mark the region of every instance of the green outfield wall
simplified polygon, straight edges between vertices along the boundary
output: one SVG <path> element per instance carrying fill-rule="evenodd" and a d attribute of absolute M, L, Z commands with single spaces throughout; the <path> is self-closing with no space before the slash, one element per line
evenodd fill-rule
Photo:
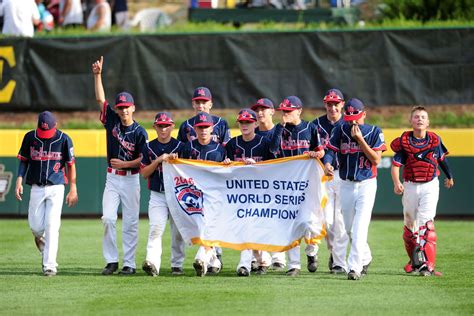
<path fill-rule="evenodd" d="M 474 130 L 466 129 L 463 130 L 441 130 L 437 131 L 443 138 L 450 152 L 449 162 L 455 177 L 455 186 L 449 191 L 440 185 L 440 197 L 437 214 L 457 216 L 474 216 L 474 167 Z M 102 150 L 105 146 L 98 146 L 104 141 L 103 131 L 68 131 L 75 143 L 77 155 L 76 164 L 78 175 L 77 186 L 78 184 L 79 202 L 74 208 L 63 207 L 63 214 L 84 215 L 95 215 L 100 216 L 101 212 L 102 195 L 105 183 L 106 171 L 106 159 Z M 25 131 L 15 130 L 17 131 L 0 131 L 0 184 L 0 215 L 16 215 L 27 216 L 30 188 L 26 184 L 23 201 L 19 202 L 15 199 L 14 191 L 18 161 L 15 156 Z M 390 174 L 391 158 L 392 154 L 389 150 L 383 156 L 379 169 L 377 195 L 373 214 L 380 215 L 394 215 L 401 214 L 401 197 L 394 194 Z M 147 214 L 149 194 L 145 180 L 141 179 L 141 199 L 140 214 Z M 384 130 L 387 143 L 396 135 L 400 135 L 400 130 Z M 6 182 L 11 186 L 5 194 Z M 155 138 L 152 131 L 148 131 L 151 138 Z M 444 180 L 444 175 L 440 175 L 440 182 Z M 86 139 L 89 145 L 84 146 Z M 234 136 L 236 131 L 232 131 Z"/>

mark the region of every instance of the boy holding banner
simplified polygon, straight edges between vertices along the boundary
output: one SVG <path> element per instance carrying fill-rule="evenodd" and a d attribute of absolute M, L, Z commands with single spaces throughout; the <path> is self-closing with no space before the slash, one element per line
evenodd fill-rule
<path fill-rule="evenodd" d="M 224 147 L 220 144 L 212 140 L 213 123 L 213 118 L 208 112 L 199 112 L 196 116 L 191 119 L 194 123 L 193 128 L 196 132 L 197 138 L 186 143 L 183 149 L 182 158 L 198 160 L 206 160 L 218 162 L 223 162 L 226 156 Z M 196 255 L 193 265 L 196 271 L 196 275 L 203 277 L 207 273 L 219 273 L 222 266 L 221 262 L 217 256 L 216 249 L 213 247 L 209 247 L 201 246 Z"/>
<path fill-rule="evenodd" d="M 169 212 L 169 208 L 166 200 L 163 179 L 163 175 L 162 162 L 177 158 L 185 144 L 171 137 L 171 133 L 175 125 L 170 113 L 166 112 L 161 112 L 156 115 L 153 127 L 157 134 L 157 138 L 151 141 L 144 146 L 142 150 L 142 156 L 140 172 L 144 178 L 148 180 L 148 187 L 150 190 L 149 213 L 150 228 L 147 249 L 146 259 L 143 263 L 142 268 L 149 276 L 157 276 L 160 270 L 162 249 L 162 236 L 166 226 L 166 222 L 168 217 L 170 218 L 170 228 L 172 236 L 171 245 L 172 250 L 171 261 L 171 269 L 172 275 L 183 275 L 184 271 L 182 266 L 184 259 L 184 241 L 179 233 Z"/>
<path fill-rule="evenodd" d="M 227 157 L 224 162 L 230 164 L 231 161 L 241 161 L 247 164 L 254 164 L 260 161 L 271 159 L 275 157 L 269 152 L 269 140 L 265 137 L 260 136 L 255 133 L 257 125 L 257 115 L 252 109 L 244 109 L 239 112 L 237 120 L 242 135 L 232 138 L 226 145 Z M 249 249 L 242 251 L 239 263 L 237 267 L 237 276 L 250 276 L 253 255 L 255 256 L 258 266 L 256 274 L 261 275 L 265 274 L 271 262 L 271 258 L 268 252 L 264 251 L 253 251 Z"/>
<path fill-rule="evenodd" d="M 301 100 L 295 96 L 289 96 L 282 101 L 277 110 L 282 111 L 281 122 L 276 125 L 274 134 L 272 138 L 270 148 L 272 152 L 276 154 L 278 158 L 295 156 L 304 154 L 308 154 L 312 158 L 322 158 L 324 155 L 324 151 L 320 141 L 319 135 L 316 126 L 312 123 L 301 120 L 302 106 Z M 297 276 L 301 270 L 300 255 L 300 245 L 288 250 L 288 267 L 287 276 Z M 310 272 L 315 272 L 317 267 L 316 256 L 318 249 L 318 245 L 308 244 L 305 250 L 307 257 L 307 267 Z"/>

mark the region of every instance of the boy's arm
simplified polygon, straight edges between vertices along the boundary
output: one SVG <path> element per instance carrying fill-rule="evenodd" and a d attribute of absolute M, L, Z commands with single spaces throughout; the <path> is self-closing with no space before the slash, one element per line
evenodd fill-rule
<path fill-rule="evenodd" d="M 443 171 L 446 176 L 446 178 L 444 181 L 444 186 L 448 189 L 449 189 L 454 186 L 454 181 L 453 176 L 450 169 L 446 158 L 442 159 L 444 160 L 439 161 L 439 165 L 440 167 Z"/>
<path fill-rule="evenodd" d="M 400 181 L 399 174 L 400 166 L 396 165 L 397 164 L 392 164 L 391 171 L 391 175 L 394 186 L 394 193 L 400 195 L 404 192 L 404 187 L 402 183 Z"/>
<path fill-rule="evenodd" d="M 68 177 L 70 188 L 69 192 L 66 197 L 66 204 L 70 207 L 75 206 L 78 200 L 76 181 L 76 168 L 74 163 L 72 164 L 67 164 L 68 173 Z"/>
<path fill-rule="evenodd" d="M 358 125 L 353 125 L 351 129 L 351 135 L 357 142 L 367 158 L 371 161 L 372 165 L 376 166 L 380 163 L 382 154 L 382 151 L 376 151 L 374 150 L 368 145 L 363 136 Z"/>
<path fill-rule="evenodd" d="M 104 104 L 105 100 L 105 94 L 104 90 L 101 76 L 103 65 L 103 56 L 101 56 L 99 60 L 98 60 L 92 64 L 92 71 L 94 75 L 94 79 L 95 91 L 96 101 L 99 106 L 99 109 L 102 111 Z"/>
<path fill-rule="evenodd" d="M 17 199 L 17 200 L 22 201 L 23 187 L 22 183 L 28 167 L 28 162 L 24 161 L 20 161 L 19 167 L 18 170 L 18 175 L 16 183 L 15 191 L 15 195 Z"/>

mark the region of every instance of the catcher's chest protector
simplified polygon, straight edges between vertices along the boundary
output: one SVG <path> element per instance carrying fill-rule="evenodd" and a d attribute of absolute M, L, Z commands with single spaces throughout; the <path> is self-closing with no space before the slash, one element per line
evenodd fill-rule
<path fill-rule="evenodd" d="M 436 148 L 440 145 L 439 137 L 435 134 L 431 132 L 427 132 L 428 141 L 423 145 L 419 146 L 412 143 L 410 139 L 411 132 L 404 132 L 400 138 L 400 145 L 407 155 L 407 159 L 403 171 L 403 178 L 405 181 L 418 182 L 428 182 L 438 175 L 437 165 L 438 167 L 436 152 Z"/>

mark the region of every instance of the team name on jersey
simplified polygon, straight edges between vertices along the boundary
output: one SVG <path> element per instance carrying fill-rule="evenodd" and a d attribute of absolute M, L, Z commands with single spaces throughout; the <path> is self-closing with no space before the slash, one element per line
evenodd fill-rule
<path fill-rule="evenodd" d="M 215 142 L 219 143 L 219 139 L 218 135 L 215 134 L 211 134 L 211 140 Z M 190 142 L 191 142 L 197 139 L 197 136 L 190 135 L 188 132 L 187 137 Z"/>
<path fill-rule="evenodd" d="M 281 149 L 284 150 L 307 149 L 311 148 L 310 147 L 310 141 L 308 140 L 294 140 L 290 138 L 291 139 L 285 140 L 281 140 Z"/>
<path fill-rule="evenodd" d="M 117 139 L 122 147 L 132 152 L 135 150 L 135 144 L 130 142 L 128 142 L 124 139 L 125 137 L 121 132 L 119 126 L 120 125 L 115 125 L 112 131 L 112 135 Z"/>
<path fill-rule="evenodd" d="M 351 142 L 349 143 L 342 143 L 341 146 L 340 150 L 341 154 L 351 154 L 355 153 L 360 152 L 362 151 L 360 147 L 357 142 Z"/>
<path fill-rule="evenodd" d="M 246 159 L 252 159 L 256 162 L 259 162 L 263 161 L 263 157 L 261 156 L 257 156 L 249 157 L 241 156 L 237 157 L 235 154 L 234 157 L 233 161 L 244 161 Z"/>
<path fill-rule="evenodd" d="M 30 156 L 32 160 L 38 161 L 57 160 L 61 160 L 62 158 L 62 153 L 60 152 L 48 152 L 43 150 L 42 146 L 39 150 L 34 147 L 30 146 Z"/>

